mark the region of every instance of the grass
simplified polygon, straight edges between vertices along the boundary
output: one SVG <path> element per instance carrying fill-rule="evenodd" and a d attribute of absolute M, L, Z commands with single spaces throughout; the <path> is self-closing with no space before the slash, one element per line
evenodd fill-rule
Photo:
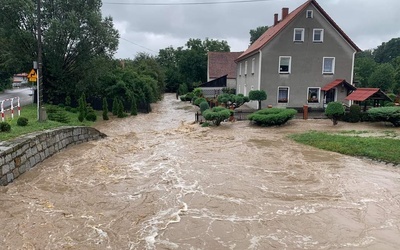
<path fill-rule="evenodd" d="M 87 121 L 79 122 L 78 119 L 78 113 L 74 113 L 65 111 L 69 119 L 69 123 L 62 123 L 54 121 L 48 120 L 41 122 L 37 122 L 37 107 L 35 103 L 31 105 L 23 106 L 21 109 L 21 117 L 24 117 L 28 119 L 28 125 L 23 127 L 17 125 L 18 116 L 14 109 L 14 119 L 11 119 L 9 112 L 6 116 L 5 122 L 6 120 L 11 126 L 11 132 L 0 132 L 0 141 L 9 140 L 28 133 L 50 129 L 62 126 L 90 126 L 94 124 L 94 122 Z M 98 114 L 98 119 L 101 118 Z"/>
<path fill-rule="evenodd" d="M 352 156 L 365 157 L 375 160 L 398 165 L 400 164 L 400 140 L 388 138 L 366 137 L 353 136 L 337 135 L 333 135 L 328 133 L 311 131 L 306 133 L 290 135 L 289 137 L 297 142 L 315 147 L 321 149 L 336 152 L 343 154 Z"/>

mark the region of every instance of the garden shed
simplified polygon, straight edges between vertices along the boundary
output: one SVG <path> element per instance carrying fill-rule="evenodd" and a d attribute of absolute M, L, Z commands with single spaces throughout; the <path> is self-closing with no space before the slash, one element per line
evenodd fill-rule
<path fill-rule="evenodd" d="M 225 76 L 220 77 L 202 84 L 198 87 L 202 89 L 203 95 L 206 98 L 214 98 L 223 93 L 222 90 L 222 89 L 227 87 L 227 75 L 223 75 Z"/>

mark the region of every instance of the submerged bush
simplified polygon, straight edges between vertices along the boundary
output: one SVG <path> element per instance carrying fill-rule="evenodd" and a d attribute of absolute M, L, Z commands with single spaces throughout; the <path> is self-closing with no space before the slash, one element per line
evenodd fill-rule
<path fill-rule="evenodd" d="M 206 99 L 201 97 L 202 98 L 197 98 L 193 103 L 194 105 L 199 106 L 201 106 L 199 105 L 203 102 L 207 102 Z"/>
<path fill-rule="evenodd" d="M 273 126 L 280 125 L 284 124 L 291 119 L 298 113 L 295 109 L 272 108 L 267 108 L 269 109 L 264 109 L 257 111 L 252 114 L 251 113 L 248 117 L 249 120 L 254 122 L 258 125 L 265 126 Z"/>
<path fill-rule="evenodd" d="M 343 103 L 337 102 L 329 102 L 325 111 L 325 115 L 330 119 L 332 120 L 333 124 L 333 125 L 337 125 L 338 121 L 345 113 L 345 109 L 342 104 Z"/>
<path fill-rule="evenodd" d="M 371 109 L 367 111 L 369 118 L 373 121 L 386 121 L 390 122 L 396 127 L 400 127 L 400 107 L 380 107 L 378 108 L 371 108 Z"/>
<path fill-rule="evenodd" d="M 361 119 L 361 107 L 358 105 L 351 105 L 350 108 L 349 112 L 344 114 L 344 116 L 342 118 L 343 121 L 352 123 L 356 123 L 360 121 Z"/>
<path fill-rule="evenodd" d="M 212 121 L 214 125 L 218 126 L 222 123 L 221 122 L 229 118 L 231 113 L 230 110 L 222 107 L 213 107 L 215 108 L 205 110 L 202 115 L 208 121 Z"/>

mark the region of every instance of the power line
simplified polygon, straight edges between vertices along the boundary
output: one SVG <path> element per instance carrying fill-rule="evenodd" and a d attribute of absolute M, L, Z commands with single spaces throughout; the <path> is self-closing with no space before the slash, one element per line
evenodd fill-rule
<path fill-rule="evenodd" d="M 137 3 L 131 2 L 103 2 L 103 4 L 114 5 L 126 5 L 147 6 L 168 6 L 189 5 L 206 5 L 227 4 L 231 4 L 248 3 L 265 2 L 272 1 L 276 1 L 274 0 L 239 0 L 235 1 L 230 0 L 226 1 L 214 2 L 189 2 L 173 3 L 169 3 L 163 2 L 165 3 L 145 2 L 135 2 Z"/>
<path fill-rule="evenodd" d="M 121 39 L 135 45 L 147 50 L 152 51 L 150 52 L 158 53 L 158 52 L 143 46 L 129 40 L 122 37 L 119 38 Z"/>

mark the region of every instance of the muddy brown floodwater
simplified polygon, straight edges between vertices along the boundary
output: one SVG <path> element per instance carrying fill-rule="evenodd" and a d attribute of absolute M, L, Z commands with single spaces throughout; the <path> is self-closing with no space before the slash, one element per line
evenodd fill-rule
<path fill-rule="evenodd" d="M 279 128 L 259 128 L 246 122 L 224 123 L 219 127 L 203 128 L 193 123 L 195 109 L 189 104 L 175 100 L 174 95 L 166 95 L 164 99 L 153 107 L 154 113 L 99 123 L 97 128 L 108 135 L 106 139 L 86 143 L 69 148 L 46 160 L 8 186 L 0 188 L 0 249 L 240 249 L 398 249 L 400 245 L 400 168 L 393 166 L 316 149 L 295 143 L 285 136 L 292 133 L 311 130 L 355 130 L 386 131 L 392 129 L 380 124 L 343 124 L 333 127 L 329 120 L 294 120 Z"/>

